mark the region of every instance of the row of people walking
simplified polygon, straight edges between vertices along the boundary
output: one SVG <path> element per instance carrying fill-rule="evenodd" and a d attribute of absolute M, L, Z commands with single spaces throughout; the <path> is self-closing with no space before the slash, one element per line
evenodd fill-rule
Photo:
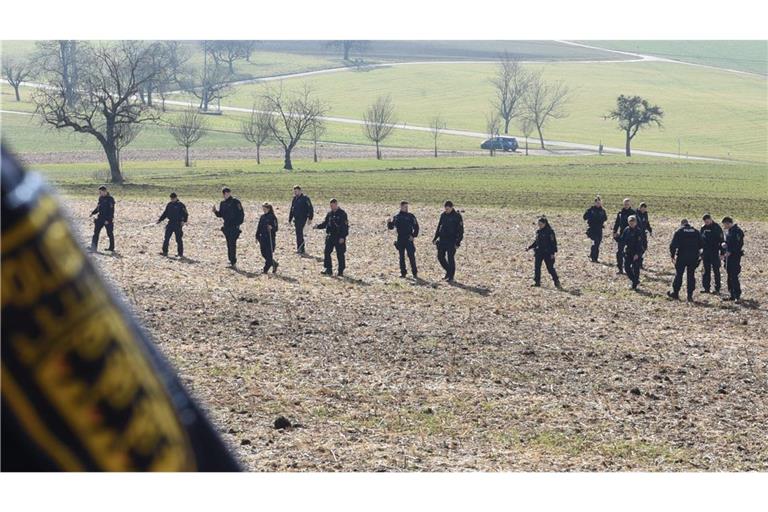
<path fill-rule="evenodd" d="M 686 218 L 675 232 L 669 247 L 676 273 L 668 297 L 678 300 L 684 275 L 688 300 L 693 300 L 696 267 L 703 262 L 702 292 L 719 294 L 721 286 L 721 261 L 725 263 L 729 295 L 725 300 L 741 300 L 740 278 L 744 233 L 729 216 L 722 219 L 726 232 L 706 213 L 700 230 L 692 227 Z M 615 218 L 612 234 L 617 246 L 616 255 L 617 274 L 625 274 L 629 280 L 631 289 L 636 290 L 640 283 L 644 255 L 648 248 L 648 236 L 653 234 L 646 203 L 641 203 L 637 210 L 633 210 L 631 199 L 627 198 Z M 451 282 L 455 279 L 456 269 L 455 255 L 463 240 L 464 230 L 463 218 L 451 201 L 445 201 L 432 242 L 436 246 L 438 262 L 445 271 L 444 280 Z M 322 274 L 333 275 L 333 252 L 337 253 L 337 276 L 343 276 L 346 268 L 346 241 L 349 234 L 349 218 L 336 199 L 331 199 L 328 211 L 323 221 L 312 227 L 326 231 Z M 415 240 L 420 234 L 419 224 L 415 215 L 409 211 L 409 202 L 402 201 L 398 212 L 387 220 L 387 228 L 396 232 L 394 245 L 398 252 L 401 277 L 407 277 L 408 265 L 414 278 L 418 278 Z M 526 248 L 534 251 L 534 287 L 540 287 L 542 266 L 546 267 L 556 287 L 562 287 L 554 264 L 558 250 L 555 231 L 546 217 L 540 217 L 533 243 Z M 212 213 L 223 220 L 221 230 L 225 238 L 230 266 L 235 267 L 237 263 L 237 245 L 245 215 L 242 203 L 224 186 L 220 205 L 212 207 Z M 272 205 L 265 202 L 254 233 L 264 260 L 263 273 L 276 272 L 279 264 L 274 257 L 279 224 Z M 167 220 L 161 253 L 167 256 L 171 237 L 175 237 L 178 256 L 183 257 L 183 227 L 188 221 L 188 211 L 175 193 L 170 193 L 170 199 L 157 223 Z M 287 222 L 295 225 L 296 253 L 306 253 L 304 234 L 305 226 L 314 219 L 314 209 L 310 198 L 296 185 Z M 583 215 L 588 227 L 586 234 L 592 241 L 589 258 L 597 263 L 608 217 L 599 195 Z M 100 231 L 105 227 L 109 240 L 109 252 L 114 250 L 113 224 L 115 201 L 102 185 L 98 204 L 91 214 L 96 216 L 91 249 L 96 251 Z"/>

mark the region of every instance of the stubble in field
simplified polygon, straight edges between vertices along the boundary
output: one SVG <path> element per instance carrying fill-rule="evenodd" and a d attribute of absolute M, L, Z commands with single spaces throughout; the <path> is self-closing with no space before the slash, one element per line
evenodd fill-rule
<path fill-rule="evenodd" d="M 226 269 L 226 246 L 208 204 L 188 200 L 190 223 L 185 231 L 186 261 L 159 256 L 162 227 L 140 228 L 158 217 L 164 204 L 120 201 L 116 217 L 117 255 L 94 255 L 100 267 L 130 303 L 245 465 L 252 470 L 436 471 L 493 470 L 538 471 L 589 470 L 768 470 L 768 341 L 766 255 L 768 228 L 762 221 L 742 224 L 747 236 L 742 283 L 746 303 L 738 307 L 697 291 L 695 305 L 666 300 L 672 277 L 667 245 L 677 220 L 657 217 L 639 292 L 629 291 L 627 278 L 615 275 L 614 244 L 606 238 L 598 265 L 588 262 L 589 245 L 579 213 L 550 216 L 559 241 L 557 265 L 565 290 L 556 291 L 545 271 L 540 289 L 532 289 L 533 257 L 523 249 L 532 241 L 537 213 L 483 208 L 465 211 L 466 238 L 457 255 L 457 284 L 445 284 L 430 242 L 439 211 L 413 206 L 423 229 L 416 246 L 422 280 L 400 279 L 393 234 L 385 230 L 385 221 L 397 206 L 344 205 L 351 220 L 346 278 L 320 277 L 323 234 L 308 230 L 308 257 L 293 254 L 293 228 L 286 223 L 288 207 L 278 207 L 278 274 L 260 275 L 262 260 L 253 237 L 257 204 L 245 200 L 247 219 L 239 245 L 239 271 Z M 73 199 L 67 201 L 85 244 L 90 239 L 89 202 Z M 295 427 L 276 431 L 274 420 L 284 415 Z"/>

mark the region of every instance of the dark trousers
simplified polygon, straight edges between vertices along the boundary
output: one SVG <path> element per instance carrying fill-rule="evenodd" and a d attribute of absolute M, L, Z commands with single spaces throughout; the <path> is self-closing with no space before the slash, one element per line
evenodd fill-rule
<path fill-rule="evenodd" d="M 732 254 L 726 258 L 726 264 L 725 264 L 727 275 L 727 283 L 731 298 L 738 299 L 741 297 L 741 290 L 739 277 L 741 270 L 741 256 Z"/>
<path fill-rule="evenodd" d="M 338 270 L 339 274 L 343 274 L 345 267 L 345 261 L 346 243 L 338 243 L 339 238 L 335 237 L 327 236 L 325 241 L 324 258 L 324 267 L 328 272 L 332 272 L 333 268 L 332 258 L 332 254 L 335 249 L 338 262 Z"/>
<path fill-rule="evenodd" d="M 718 251 L 705 251 L 702 255 L 703 270 L 702 279 L 702 286 L 705 291 L 710 291 L 711 275 L 714 274 L 714 290 L 719 291 L 721 287 L 721 263 Z"/>
<path fill-rule="evenodd" d="M 635 254 L 631 253 L 621 254 L 623 255 L 624 270 L 627 276 L 635 287 L 639 284 L 640 278 L 640 270 L 641 260 L 639 256 L 637 260 L 635 260 Z"/>
<path fill-rule="evenodd" d="M 602 230 L 590 230 L 590 238 L 592 241 L 592 245 L 590 251 L 590 260 L 597 262 L 599 255 L 599 250 L 602 240 Z"/>
<path fill-rule="evenodd" d="M 548 271 L 556 285 L 560 282 L 556 271 L 554 265 L 553 255 L 545 254 L 535 254 L 534 281 L 536 284 L 540 284 L 541 280 L 541 272 L 542 262 L 544 262 Z"/>
<path fill-rule="evenodd" d="M 164 242 L 163 240 L 162 250 L 163 254 L 167 254 L 169 249 L 169 244 L 171 236 L 175 234 L 175 238 L 177 246 L 177 253 L 179 257 L 183 256 L 183 233 L 181 224 L 174 224 L 168 223 L 165 229 Z"/>
<path fill-rule="evenodd" d="M 296 233 L 296 241 L 297 251 L 301 253 L 305 252 L 304 230 L 306 223 L 307 219 L 294 218 L 294 222 Z"/>
<path fill-rule="evenodd" d="M 682 286 L 683 274 L 686 274 L 687 283 L 686 286 L 688 298 L 692 298 L 695 287 L 695 272 L 697 265 L 696 261 L 691 262 L 689 261 L 680 261 L 679 258 L 675 265 L 676 273 L 673 282 L 673 293 L 678 294 Z"/>
<path fill-rule="evenodd" d="M 228 255 L 229 262 L 233 265 L 237 263 L 237 240 L 241 232 L 239 228 L 235 227 L 233 228 L 229 228 L 225 227 L 222 230 L 226 239 Z"/>
<path fill-rule="evenodd" d="M 265 260 L 263 271 L 266 272 L 273 266 L 275 262 L 273 257 L 275 244 L 275 240 L 268 236 L 263 236 L 258 239 L 260 246 L 261 253 Z"/>
<path fill-rule="evenodd" d="M 626 269 L 625 258 L 625 245 L 622 241 L 617 241 L 617 245 L 616 260 L 618 269 L 621 271 Z"/>
<path fill-rule="evenodd" d="M 109 240 L 109 246 L 108 250 L 113 251 L 114 249 L 114 237 L 113 230 L 114 226 L 113 221 L 107 221 L 103 219 L 97 217 L 94 222 L 94 231 L 91 245 L 93 250 L 97 250 L 100 234 L 102 228 L 106 228 L 106 232 Z"/>
<path fill-rule="evenodd" d="M 455 262 L 456 247 L 454 243 L 449 245 L 438 245 L 437 256 L 439 262 L 446 272 L 446 277 L 453 279 L 455 276 L 456 267 Z"/>
<path fill-rule="evenodd" d="M 643 261 L 644 263 L 644 256 L 647 252 L 648 246 L 648 240 L 647 235 L 646 233 L 643 237 L 643 253 L 640 257 L 640 264 L 641 268 L 644 268 Z"/>
<path fill-rule="evenodd" d="M 400 271 L 403 276 L 407 274 L 407 271 L 405 258 L 406 252 L 410 263 L 412 273 L 415 277 L 418 273 L 415 255 L 415 245 L 413 241 L 407 239 L 402 241 L 398 240 L 395 244 L 399 254 Z"/>

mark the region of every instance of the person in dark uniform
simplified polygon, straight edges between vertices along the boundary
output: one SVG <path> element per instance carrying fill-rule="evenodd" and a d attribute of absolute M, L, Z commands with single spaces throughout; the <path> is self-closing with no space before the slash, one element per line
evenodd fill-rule
<path fill-rule="evenodd" d="M 168 256 L 170 238 L 174 234 L 177 245 L 177 255 L 182 259 L 184 250 L 183 243 L 183 227 L 188 221 L 188 213 L 184 204 L 178 200 L 177 193 L 173 192 L 170 195 L 170 201 L 166 206 L 164 211 L 156 223 L 159 224 L 166 219 L 168 220 L 165 231 L 164 239 L 162 247 L 162 256 Z"/>
<path fill-rule="evenodd" d="M 644 238 L 643 242 L 644 244 L 644 255 L 648 249 L 648 235 L 652 235 L 652 227 L 649 220 L 649 216 L 646 202 L 641 202 L 635 214 L 640 228 Z M 640 265 L 642 270 L 644 267 L 643 263 L 645 258 L 641 257 L 641 261 Z"/>
<path fill-rule="evenodd" d="M 260 247 L 261 253 L 265 260 L 263 271 L 266 275 L 271 267 L 274 274 L 276 272 L 279 264 L 274 258 L 274 252 L 276 245 L 276 234 L 278 230 L 278 222 L 271 204 L 266 202 L 262 204 L 263 213 L 259 218 L 255 235 Z"/>
<path fill-rule="evenodd" d="M 724 217 L 722 221 L 722 226 L 726 229 L 725 240 L 722 245 L 722 249 L 727 275 L 727 283 L 730 296 L 722 300 L 739 302 L 741 297 L 741 289 L 739 276 L 741 271 L 741 259 L 744 253 L 743 249 L 744 233 L 738 225 L 734 223 L 732 217 Z"/>
<path fill-rule="evenodd" d="M 624 260 L 625 252 L 625 246 L 623 241 L 623 234 L 628 226 L 628 218 L 631 216 L 635 216 L 635 211 L 631 207 L 631 201 L 629 198 L 625 198 L 623 202 L 623 208 L 617 213 L 613 228 L 613 237 L 617 243 L 617 247 L 616 260 L 618 269 L 617 274 L 623 274 L 626 267 Z"/>
<path fill-rule="evenodd" d="M 419 235 L 419 226 L 415 215 L 409 212 L 409 203 L 406 201 L 401 201 L 400 206 L 400 211 L 389 219 L 386 226 L 390 230 L 396 229 L 397 239 L 394 245 L 397 249 L 399 253 L 399 260 L 401 277 L 406 277 L 407 273 L 405 258 L 406 251 L 410 264 L 412 273 L 414 278 L 418 278 L 418 272 L 415 255 L 415 248 L 414 239 Z"/>
<path fill-rule="evenodd" d="M 702 284 L 703 289 L 700 293 L 711 293 L 711 277 L 714 273 L 714 289 L 712 293 L 719 294 L 721 286 L 721 269 L 720 253 L 721 245 L 724 240 L 724 236 L 722 228 L 712 218 L 710 214 L 704 214 L 703 219 L 704 224 L 700 229 L 703 242 L 702 263 L 703 263 Z"/>
<path fill-rule="evenodd" d="M 596 196 L 594 205 L 584 212 L 583 218 L 587 223 L 588 227 L 586 235 L 592 240 L 592 244 L 590 252 L 590 258 L 592 262 L 598 262 L 599 250 L 603 235 L 604 224 L 607 220 L 607 213 L 603 207 L 600 196 Z"/>
<path fill-rule="evenodd" d="M 444 211 L 441 215 L 433 238 L 433 242 L 437 247 L 437 257 L 440 264 L 446 271 L 444 279 L 449 282 L 453 282 L 455 275 L 456 268 L 455 261 L 455 254 L 463 239 L 464 233 L 463 219 L 460 213 L 454 209 L 454 204 L 450 201 L 444 202 Z"/>
<path fill-rule="evenodd" d="M 326 215 L 324 221 L 314 226 L 315 229 L 326 229 L 326 236 L 324 254 L 324 269 L 322 274 L 327 275 L 332 275 L 333 271 L 332 254 L 335 249 L 338 262 L 338 276 L 342 278 L 346 266 L 345 259 L 346 245 L 346 241 L 349 231 L 349 226 L 348 217 L 345 211 L 338 206 L 338 202 L 335 198 L 330 200 L 330 210 Z"/>
<path fill-rule="evenodd" d="M 627 219 L 627 226 L 621 234 L 618 241 L 621 244 L 625 251 L 622 259 L 625 267 L 624 270 L 631 283 L 631 289 L 636 290 L 639 284 L 640 278 L 640 263 L 644 250 L 643 235 L 638 225 L 637 219 L 634 215 L 630 215 Z"/>
<path fill-rule="evenodd" d="M 686 289 L 688 302 L 693 301 L 693 295 L 695 287 L 695 270 L 700 260 L 700 254 L 703 247 L 703 240 L 699 231 L 691 226 L 687 219 L 682 219 L 680 228 L 675 231 L 669 247 L 671 257 L 675 266 L 676 273 L 673 282 L 673 290 L 667 294 L 670 298 L 679 299 L 679 292 L 682 286 L 683 275 L 685 272 L 687 279 Z"/>
<path fill-rule="evenodd" d="M 546 264 L 547 270 L 551 276 L 556 287 L 561 288 L 560 282 L 555 267 L 555 256 L 558 250 L 556 236 L 546 217 L 542 217 L 538 219 L 538 228 L 534 242 L 525 251 L 534 249 L 535 264 L 534 273 L 534 287 L 540 287 L 541 283 L 541 271 L 542 261 Z"/>
<path fill-rule="evenodd" d="M 98 248 L 98 244 L 101 230 L 105 227 L 109 242 L 109 246 L 107 250 L 112 252 L 115 250 L 114 235 L 114 220 L 115 200 L 109 193 L 106 186 L 99 186 L 99 197 L 97 207 L 91 212 L 91 216 L 96 215 L 94 222 L 94 231 L 90 250 L 95 253 Z"/>
<path fill-rule="evenodd" d="M 237 240 L 241 232 L 240 227 L 244 220 L 244 211 L 241 202 L 231 194 L 231 190 L 227 187 L 222 188 L 223 199 L 220 203 L 218 210 L 213 206 L 211 211 L 218 217 L 223 219 L 223 225 L 221 229 L 226 239 L 229 263 L 232 268 L 236 267 L 237 259 Z"/>
<path fill-rule="evenodd" d="M 296 234 L 297 254 L 305 254 L 304 228 L 307 222 L 313 220 L 314 214 L 313 206 L 309 197 L 303 193 L 300 186 L 296 185 L 293 189 L 294 197 L 293 197 L 288 220 L 289 224 L 293 221 L 295 226 Z"/>

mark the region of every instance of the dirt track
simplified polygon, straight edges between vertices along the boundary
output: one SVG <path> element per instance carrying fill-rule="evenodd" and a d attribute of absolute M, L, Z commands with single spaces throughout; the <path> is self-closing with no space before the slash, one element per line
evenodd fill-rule
<path fill-rule="evenodd" d="M 188 203 L 192 220 L 186 231 L 188 263 L 159 256 L 162 228 L 139 228 L 155 219 L 163 206 L 119 201 L 116 222 L 118 255 L 94 255 L 100 267 L 126 296 L 195 395 L 199 397 L 247 467 L 254 470 L 768 470 L 768 292 L 767 263 L 768 225 L 749 222 L 742 280 L 747 305 L 733 306 L 702 294 L 694 306 L 665 299 L 671 278 L 666 246 L 674 225 L 670 219 L 654 219 L 656 228 L 639 293 L 631 292 L 611 264 L 590 264 L 587 258 L 589 245 L 579 215 L 557 215 L 551 218 L 561 246 L 557 266 L 566 290 L 557 292 L 546 277 L 542 289 L 531 289 L 532 258 L 522 250 L 533 237 L 535 213 L 480 209 L 465 212 L 467 237 L 458 254 L 457 285 L 440 283 L 441 274 L 429 242 L 438 212 L 415 208 L 424 232 L 416 244 L 423 282 L 399 279 L 396 254 L 383 222 L 393 206 L 343 205 L 352 219 L 346 279 L 320 277 L 321 234 L 309 232 L 309 258 L 290 253 L 292 230 L 285 222 L 286 207 L 279 207 L 278 275 L 257 274 L 262 261 L 252 235 L 256 201 L 246 201 L 247 221 L 240 245 L 240 272 L 225 269 L 225 244 L 207 204 Z M 87 231 L 90 202 L 71 200 L 76 223 Z M 301 426 L 282 433 L 271 426 L 280 414 Z M 606 240 L 601 259 L 611 263 L 613 244 Z"/>
<path fill-rule="evenodd" d="M 19 156 L 28 165 L 71 163 L 103 162 L 107 166 L 103 151 L 97 150 L 43 153 L 25 153 Z M 371 159 L 375 157 L 375 150 L 372 146 L 348 144 L 325 143 L 318 149 L 320 160 L 363 158 Z M 190 156 L 193 162 L 200 160 L 235 160 L 246 159 L 255 160 L 255 149 L 251 147 L 224 149 L 193 149 Z M 183 149 L 154 150 L 126 149 L 122 155 L 122 161 L 163 161 L 176 160 L 183 163 Z M 384 158 L 420 158 L 433 156 L 433 150 L 413 148 L 383 148 Z M 559 149 L 554 151 L 546 151 L 529 148 L 529 154 L 539 156 L 571 156 L 597 153 L 593 151 Z M 439 151 L 440 157 L 453 156 L 468 156 L 487 155 L 487 151 L 480 150 L 474 151 L 463 150 L 459 151 L 447 151 Z M 261 156 L 265 159 L 281 159 L 284 155 L 279 148 L 267 147 L 262 149 Z M 293 152 L 293 159 L 312 160 L 312 149 L 307 147 L 298 147 Z M 520 149 L 517 153 L 496 152 L 498 157 L 524 156 L 524 150 Z"/>

